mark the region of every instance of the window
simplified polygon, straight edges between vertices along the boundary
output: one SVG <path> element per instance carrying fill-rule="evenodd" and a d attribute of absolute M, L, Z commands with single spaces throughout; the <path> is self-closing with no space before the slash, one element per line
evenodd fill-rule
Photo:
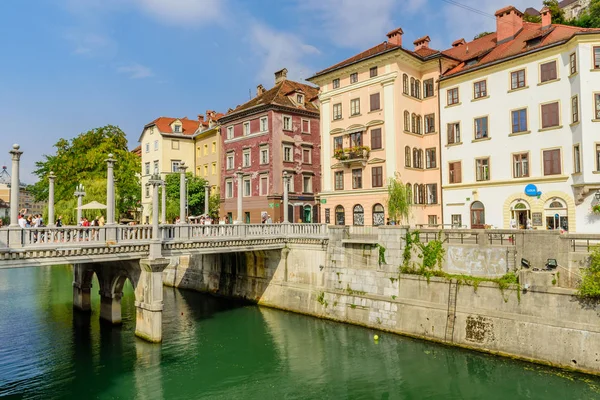
<path fill-rule="evenodd" d="M 577 71 L 577 62 L 576 53 L 572 53 L 571 55 L 570 53 L 570 74 L 572 75 L 576 73 Z"/>
<path fill-rule="evenodd" d="M 383 187 L 383 169 L 380 165 L 379 167 L 372 167 L 371 171 L 372 173 L 372 187 Z"/>
<path fill-rule="evenodd" d="M 285 146 L 283 147 L 284 153 L 284 161 L 287 162 L 292 162 L 293 160 L 293 150 L 291 146 Z"/>
<path fill-rule="evenodd" d="M 405 167 L 411 167 L 411 151 L 409 146 L 406 146 L 405 149 Z"/>
<path fill-rule="evenodd" d="M 208 155 L 208 144 L 204 144 L 204 155 Z"/>
<path fill-rule="evenodd" d="M 378 74 L 378 69 L 375 65 L 375 67 L 371 67 L 369 73 L 370 71 L 370 77 L 373 78 L 371 77 L 376 77 Z"/>
<path fill-rule="evenodd" d="M 351 116 L 360 114 L 360 99 L 354 99 L 350 101 L 351 112 Z"/>
<path fill-rule="evenodd" d="M 243 167 L 250 167 L 251 165 L 251 149 L 244 149 L 243 152 Z"/>
<path fill-rule="evenodd" d="M 407 74 L 403 74 L 403 94 L 409 95 L 409 83 Z"/>
<path fill-rule="evenodd" d="M 550 81 L 558 79 L 557 78 L 557 76 L 556 61 L 552 61 L 540 65 L 540 81 L 541 83 Z"/>
<path fill-rule="evenodd" d="M 410 114 L 408 111 L 404 111 L 404 130 L 405 132 L 409 132 L 410 130 Z"/>
<path fill-rule="evenodd" d="M 145 175 L 149 175 L 150 173 L 150 164 L 151 163 L 147 162 L 145 164 Z"/>
<path fill-rule="evenodd" d="M 234 169 L 234 153 L 232 152 L 230 153 L 228 153 L 226 159 L 226 169 L 230 170 L 233 169 Z"/>
<path fill-rule="evenodd" d="M 204 167 L 204 176 L 207 177 L 208 175 L 209 170 L 208 165 L 209 164 L 205 164 Z"/>
<path fill-rule="evenodd" d="M 580 173 L 581 171 L 580 147 L 580 145 L 578 144 L 573 146 L 573 150 L 574 168 L 574 173 Z M 596 146 L 596 158 L 598 161 L 598 146 Z"/>
<path fill-rule="evenodd" d="M 370 111 L 373 111 L 380 110 L 380 95 L 379 93 L 375 93 L 370 95 Z"/>
<path fill-rule="evenodd" d="M 542 118 L 542 128 L 546 128 L 557 127 L 559 126 L 559 105 L 558 101 L 553 103 L 545 104 L 541 106 Z"/>
<path fill-rule="evenodd" d="M 360 169 L 353 169 L 352 172 L 352 188 L 355 189 L 361 189 L 362 187 L 362 170 Z"/>
<path fill-rule="evenodd" d="M 437 226 L 437 215 L 428 215 L 428 225 L 431 226 Z"/>
<path fill-rule="evenodd" d="M 176 133 L 180 133 L 181 131 L 181 125 L 174 125 L 174 132 Z"/>
<path fill-rule="evenodd" d="M 288 182 L 288 192 L 294 192 L 294 182 L 295 178 L 294 173 L 292 173 Z M 289 173 L 288 171 L 288 175 L 290 175 Z"/>
<path fill-rule="evenodd" d="M 451 222 L 453 227 L 458 227 L 458 228 L 462 227 L 462 215 L 460 214 L 454 214 L 452 215 L 451 216 Z"/>
<path fill-rule="evenodd" d="M 572 122 L 573 124 L 579 122 L 578 102 L 578 97 L 577 95 L 571 98 L 571 104 Z"/>
<path fill-rule="evenodd" d="M 334 151 L 337 150 L 343 150 L 343 136 L 333 137 L 334 145 Z"/>
<path fill-rule="evenodd" d="M 301 94 L 297 94 L 296 98 L 296 102 L 300 104 L 303 104 L 304 100 L 304 96 Z"/>
<path fill-rule="evenodd" d="M 284 116 L 283 119 L 283 129 L 286 130 L 291 131 L 292 129 L 292 118 L 289 116 Z"/>
<path fill-rule="evenodd" d="M 458 161 L 457 162 L 453 162 L 449 163 L 449 183 L 453 184 L 454 183 L 461 183 L 462 181 L 461 163 L 462 162 Z"/>
<path fill-rule="evenodd" d="M 250 178 L 243 178 L 243 197 L 250 197 L 251 195 L 251 182 Z"/>
<path fill-rule="evenodd" d="M 477 99 L 482 98 L 487 96 L 487 81 L 483 80 L 474 83 L 474 99 Z"/>
<path fill-rule="evenodd" d="M 513 174 L 514 178 L 521 178 L 529 176 L 529 153 L 521 153 L 519 154 L 513 154 Z"/>
<path fill-rule="evenodd" d="M 233 126 L 229 126 L 228 128 L 227 126 L 227 133 L 226 138 L 229 139 L 233 139 L 234 137 L 234 128 Z"/>
<path fill-rule="evenodd" d="M 228 198 L 232 198 L 233 196 L 233 182 L 232 180 L 228 180 L 224 183 L 226 184 L 225 197 Z"/>
<path fill-rule="evenodd" d="M 213 162 L 211 165 L 211 175 L 215 175 L 217 172 L 217 166 L 216 162 Z"/>
<path fill-rule="evenodd" d="M 310 176 L 303 176 L 303 193 L 312 193 L 312 177 Z"/>
<path fill-rule="evenodd" d="M 514 90 L 520 88 L 524 88 L 526 84 L 525 73 L 525 69 L 517 71 L 511 72 L 511 90 Z"/>
<path fill-rule="evenodd" d="M 343 190 L 344 188 L 344 175 L 343 171 L 336 171 L 334 175 L 335 181 L 335 190 Z"/>
<path fill-rule="evenodd" d="M 154 150 L 157 151 L 158 151 L 159 147 L 159 143 L 158 140 L 155 140 L 154 143 Z"/>
<path fill-rule="evenodd" d="M 335 224 L 337 225 L 341 225 L 341 226 L 345 225 L 345 211 L 343 206 L 339 205 L 335 207 Z"/>
<path fill-rule="evenodd" d="M 264 196 L 268 195 L 268 176 L 266 175 L 261 175 L 260 178 L 260 196 Z"/>
<path fill-rule="evenodd" d="M 427 114 L 429 115 L 425 115 L 424 120 L 425 124 L 424 129 L 425 127 L 425 134 L 431 133 L 435 133 L 435 114 Z"/>
<path fill-rule="evenodd" d="M 341 79 L 337 78 L 332 81 L 332 85 L 333 89 L 339 88 L 340 86 L 340 80 Z"/>
<path fill-rule="evenodd" d="M 246 136 L 250 134 L 250 122 L 247 122 L 243 123 L 243 135 Z"/>
<path fill-rule="evenodd" d="M 172 140 L 171 143 L 171 148 L 174 150 L 179 150 L 180 146 L 179 140 Z"/>
<path fill-rule="evenodd" d="M 150 143 L 146 143 L 145 146 L 145 152 L 148 153 L 149 153 L 150 149 Z"/>
<path fill-rule="evenodd" d="M 447 130 L 448 144 L 456 144 L 460 143 L 460 124 L 461 123 L 457 122 L 455 123 L 451 123 L 447 125 Z"/>
<path fill-rule="evenodd" d="M 385 224 L 385 212 L 384 207 L 380 204 L 375 204 L 373 207 L 373 226 L 380 226 Z"/>
<path fill-rule="evenodd" d="M 178 172 L 179 172 L 180 162 L 179 160 L 172 160 L 171 163 L 171 171 L 175 173 Z"/>
<path fill-rule="evenodd" d="M 596 171 L 600 171 L 600 145 L 596 144 L 595 149 L 595 155 L 596 167 Z"/>
<path fill-rule="evenodd" d="M 420 134 L 422 134 L 422 117 L 419 115 L 417 115 L 416 118 L 416 129 L 415 133 Z"/>
<path fill-rule="evenodd" d="M 528 128 L 527 127 L 527 109 L 521 109 L 519 110 L 515 110 L 511 112 L 512 118 L 512 133 L 526 132 Z"/>
<path fill-rule="evenodd" d="M 428 79 L 423 82 L 423 86 L 424 98 L 433 97 L 434 95 L 434 80 L 432 79 Z"/>
<path fill-rule="evenodd" d="M 475 134 L 475 139 L 480 139 L 487 138 L 488 136 L 488 117 L 479 117 L 481 118 L 476 118 L 474 122 Z"/>
<path fill-rule="evenodd" d="M 361 132 L 357 132 L 351 133 L 349 137 L 350 141 L 350 146 L 352 147 L 359 146 L 363 146 L 362 130 Z"/>
<path fill-rule="evenodd" d="M 421 84 L 420 80 L 415 80 L 415 93 L 414 97 L 418 98 L 419 100 L 421 97 Z"/>
<path fill-rule="evenodd" d="M 340 103 L 333 105 L 333 119 L 335 120 L 342 119 L 342 104 Z"/>
<path fill-rule="evenodd" d="M 414 198 L 414 204 L 425 204 L 425 185 L 421 184 L 414 184 L 413 194 Z"/>
<path fill-rule="evenodd" d="M 458 104 L 459 100 L 459 92 L 458 88 L 454 88 L 452 89 L 448 89 L 447 92 L 447 104 L 448 106 L 456 104 Z"/>
<path fill-rule="evenodd" d="M 302 122 L 302 133 L 310 133 L 310 120 L 303 119 Z"/>
<path fill-rule="evenodd" d="M 410 96 L 415 97 L 415 80 L 412 76 L 410 79 Z"/>
<path fill-rule="evenodd" d="M 479 181 L 485 181 L 490 180 L 489 165 L 489 158 L 485 158 L 481 159 L 476 159 L 476 180 Z"/>
<path fill-rule="evenodd" d="M 594 94 L 595 110 L 594 115 L 594 119 L 599 120 L 600 120 L 600 93 L 596 93 Z"/>
<path fill-rule="evenodd" d="M 413 156 L 413 168 L 423 169 L 422 161 L 422 158 L 423 154 L 422 150 L 416 149 L 418 148 L 413 148 L 413 152 L 412 150 Z"/>
<path fill-rule="evenodd" d="M 561 174 L 561 168 L 560 149 L 556 149 L 552 150 L 547 150 L 543 151 L 543 167 L 545 176 L 552 175 L 557 175 Z"/>
<path fill-rule="evenodd" d="M 211 151 L 213 154 L 216 153 L 216 143 L 217 142 L 213 141 L 211 147 Z"/>
<path fill-rule="evenodd" d="M 434 148 L 430 148 L 425 150 L 425 165 L 427 169 L 429 169 L 436 168 L 437 164 L 436 155 L 436 149 Z"/>
<path fill-rule="evenodd" d="M 353 207 L 353 225 L 358 226 L 364 226 L 364 208 L 359 204 L 358 204 Z"/>
<path fill-rule="evenodd" d="M 260 130 L 261 132 L 265 132 L 268 131 L 268 119 L 267 117 L 264 117 L 260 118 Z"/>
<path fill-rule="evenodd" d="M 305 163 L 311 164 L 312 163 L 311 150 L 309 149 L 303 149 L 302 152 L 302 162 Z"/>
<path fill-rule="evenodd" d="M 596 46 L 594 47 L 593 48 L 593 55 L 594 69 L 600 69 L 600 47 Z"/>
<path fill-rule="evenodd" d="M 415 113 L 414 112 L 411 116 L 411 131 L 412 133 L 416 133 L 417 131 L 417 117 Z"/>
<path fill-rule="evenodd" d="M 155 174 L 159 174 L 159 163 L 158 161 L 154 161 L 153 164 L 153 173 Z"/>
<path fill-rule="evenodd" d="M 351 84 L 354 83 L 358 82 L 358 73 L 353 73 L 351 74 L 350 75 L 350 82 Z"/>
<path fill-rule="evenodd" d="M 427 204 L 437 204 L 437 184 L 427 184 L 426 186 Z"/>
<path fill-rule="evenodd" d="M 264 165 L 269 163 L 269 151 L 268 147 L 262 147 L 260 150 L 260 163 Z"/>
<path fill-rule="evenodd" d="M 371 149 L 374 150 L 382 149 L 382 137 L 381 128 L 376 128 L 371 130 Z"/>
<path fill-rule="evenodd" d="M 150 197 L 150 186 L 146 186 L 145 189 L 145 197 Z"/>

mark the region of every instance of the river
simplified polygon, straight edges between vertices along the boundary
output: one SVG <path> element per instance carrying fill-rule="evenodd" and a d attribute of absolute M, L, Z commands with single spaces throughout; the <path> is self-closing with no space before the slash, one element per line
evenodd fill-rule
<path fill-rule="evenodd" d="M 600 379 L 420 341 L 358 327 L 231 301 L 198 293 L 164 288 L 163 343 L 159 345 L 148 344 L 134 337 L 135 319 L 134 298 L 131 286 L 127 283 L 123 298 L 123 326 L 115 327 L 99 322 L 99 297 L 95 281 L 91 315 L 72 311 L 72 270 L 68 265 L 55 267 L 0 270 L 0 397 L 20 399 L 202 399 L 565 399 L 600 399 Z M 376 343 L 373 339 L 375 333 L 381 337 Z"/>

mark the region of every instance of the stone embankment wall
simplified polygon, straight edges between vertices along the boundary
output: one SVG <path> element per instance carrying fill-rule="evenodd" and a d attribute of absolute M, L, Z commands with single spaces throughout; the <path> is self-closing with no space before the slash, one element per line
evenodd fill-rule
<path fill-rule="evenodd" d="M 502 290 L 494 283 L 481 283 L 477 288 L 435 277 L 427 281 L 424 277 L 398 274 L 398 259 L 380 265 L 378 248 L 374 245 L 349 242 L 345 233 L 333 230 L 327 248 L 317 245 L 290 245 L 287 249 L 262 252 L 178 257 L 163 274 L 167 285 L 255 301 L 262 305 L 411 336 L 596 374 L 600 374 L 600 307 L 581 303 L 573 296 L 574 290 L 548 286 L 543 282 L 522 291 L 515 288 Z M 390 239 L 387 244 L 391 259 L 403 249 Z"/>

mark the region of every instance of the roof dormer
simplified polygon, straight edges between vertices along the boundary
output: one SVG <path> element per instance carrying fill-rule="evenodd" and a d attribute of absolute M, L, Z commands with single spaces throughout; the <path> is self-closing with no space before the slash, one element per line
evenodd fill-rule
<path fill-rule="evenodd" d="M 171 128 L 173 133 L 181 133 L 183 132 L 181 119 L 180 121 L 178 118 L 171 123 Z"/>

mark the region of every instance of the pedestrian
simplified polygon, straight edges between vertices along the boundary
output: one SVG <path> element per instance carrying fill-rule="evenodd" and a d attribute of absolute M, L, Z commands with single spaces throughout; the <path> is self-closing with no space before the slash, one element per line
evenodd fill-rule
<path fill-rule="evenodd" d="M 62 217 L 63 216 L 59 215 L 56 221 L 55 225 L 59 228 L 63 226 Z"/>
<path fill-rule="evenodd" d="M 273 222 L 271 217 L 268 213 L 267 216 L 266 223 L 268 224 L 272 224 Z"/>
<path fill-rule="evenodd" d="M 98 220 L 100 228 L 101 227 L 105 225 L 105 220 L 103 215 L 101 215 Z"/>
<path fill-rule="evenodd" d="M 27 227 L 27 222 L 24 215 L 23 214 L 19 214 L 18 221 L 19 226 L 24 229 L 25 228 Z"/>

